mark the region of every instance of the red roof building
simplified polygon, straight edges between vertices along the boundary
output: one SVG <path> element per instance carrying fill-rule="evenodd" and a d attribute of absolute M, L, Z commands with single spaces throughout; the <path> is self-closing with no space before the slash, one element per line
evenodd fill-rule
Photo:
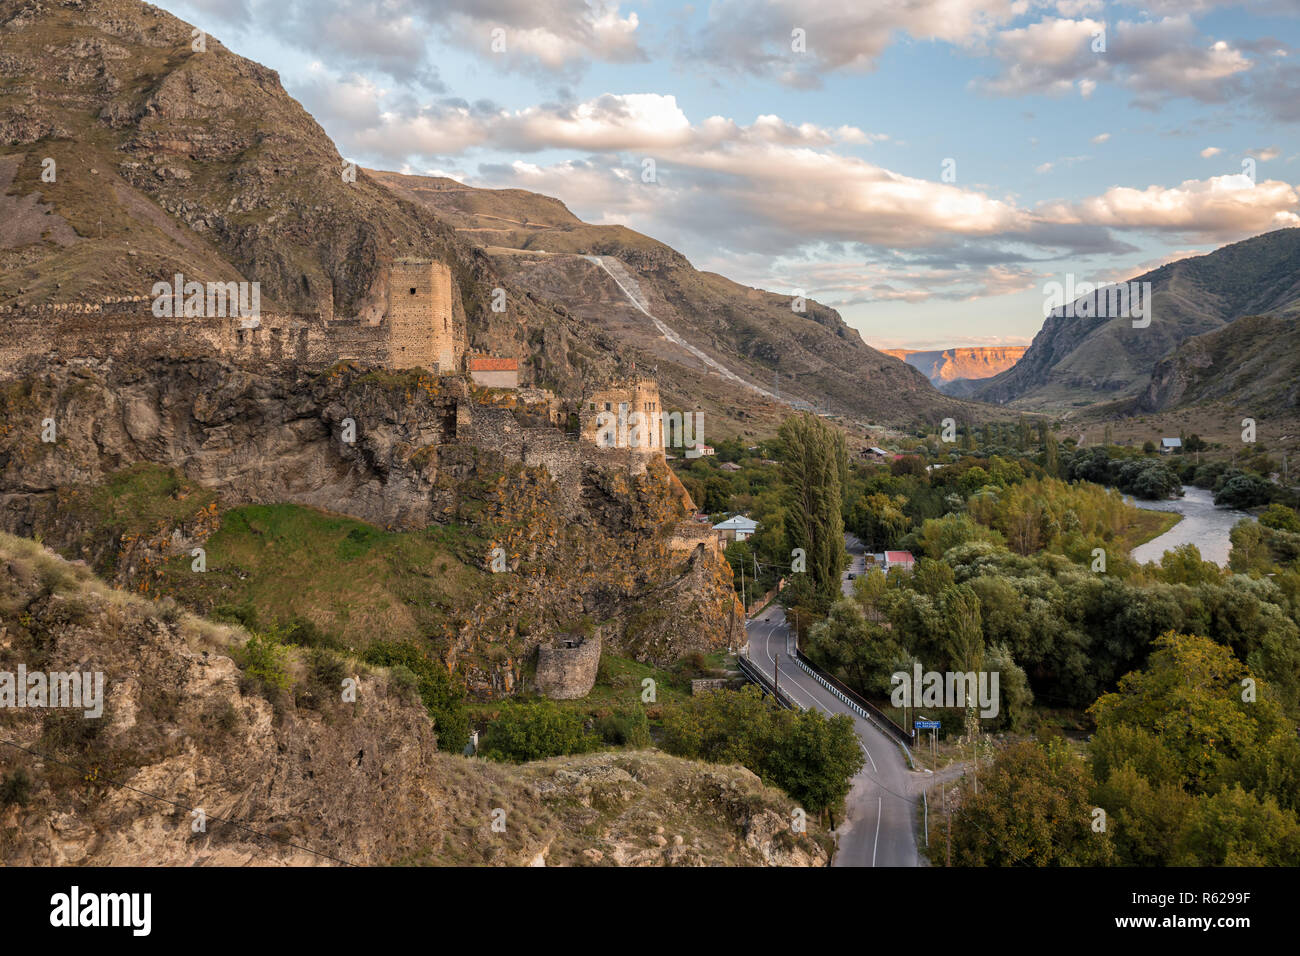
<path fill-rule="evenodd" d="M 884 567 L 886 571 L 892 567 L 900 567 L 910 570 L 915 563 L 915 559 L 911 552 L 905 551 L 884 551 Z"/>
<path fill-rule="evenodd" d="M 466 357 L 466 366 L 471 378 L 474 383 L 488 387 L 518 389 L 518 359 L 478 354 L 472 354 Z"/>

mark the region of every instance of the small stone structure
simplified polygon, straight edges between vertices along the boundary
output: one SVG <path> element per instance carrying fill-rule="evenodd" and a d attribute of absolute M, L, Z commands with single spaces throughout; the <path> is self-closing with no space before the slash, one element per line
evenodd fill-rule
<path fill-rule="evenodd" d="M 552 699 L 567 700 L 583 698 L 589 694 L 595 683 L 601 650 L 601 641 L 599 636 L 566 635 L 549 644 L 538 647 L 538 659 L 535 681 L 539 692 Z"/>
<path fill-rule="evenodd" d="M 702 678 L 702 679 L 691 679 L 691 694 L 693 696 L 712 691 L 726 689 L 729 681 L 725 678 Z"/>

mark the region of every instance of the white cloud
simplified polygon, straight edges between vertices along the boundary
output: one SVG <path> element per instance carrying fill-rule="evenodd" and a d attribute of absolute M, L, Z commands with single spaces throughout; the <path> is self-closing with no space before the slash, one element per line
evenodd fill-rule
<path fill-rule="evenodd" d="M 1269 161 L 1275 159 L 1281 155 L 1281 151 L 1276 145 L 1264 148 L 1250 149 L 1246 151 L 1246 155 L 1253 157 L 1261 161 Z"/>
<path fill-rule="evenodd" d="M 1224 151 L 1218 147 L 1207 147 L 1200 152 L 1200 156 L 1203 158 L 1211 158 L 1220 154 Z"/>
<path fill-rule="evenodd" d="M 1071 203 L 1065 202 L 1046 204 L 1037 211 L 1050 221 L 1066 224 L 1089 224 L 1115 228 L 1173 232 L 1210 239 L 1231 239 L 1280 228 L 1300 226 L 1300 196 L 1289 183 L 1268 180 L 1254 185 L 1246 175 L 1236 174 L 1186 181 L 1175 187 L 1153 185 L 1146 188 L 1114 187 L 1098 196 Z"/>
<path fill-rule="evenodd" d="M 431 40 L 480 52 L 487 63 L 507 68 L 567 72 L 581 68 L 591 61 L 628 62 L 647 58 L 638 41 L 639 17 L 634 11 L 622 15 L 619 3 L 598 0 L 325 0 L 190 0 L 208 16 L 250 31 L 272 31 L 278 39 L 337 65 L 380 72 L 409 81 L 418 79 L 431 88 L 440 88 Z M 493 51 L 494 32 L 506 43 L 504 51 Z"/>
<path fill-rule="evenodd" d="M 987 37 L 995 27 L 1026 11 L 1026 0 L 914 0 L 883 2 L 843 0 L 719 0 L 709 6 L 707 25 L 681 50 L 682 63 L 707 63 L 710 67 L 768 76 L 792 87 L 817 86 L 820 74 L 830 71 L 862 71 L 874 69 L 878 58 L 901 34 L 922 41 L 941 41 L 966 47 Z M 806 52 L 792 51 L 791 34 L 793 29 L 805 30 Z"/>
<path fill-rule="evenodd" d="M 1092 137 L 1091 142 L 1096 145 L 1104 144 L 1111 139 L 1111 134 L 1107 132 L 1106 133 L 1102 133 Z"/>
<path fill-rule="evenodd" d="M 1206 102 L 1220 102 L 1239 91 L 1236 83 L 1254 64 L 1243 52 L 1224 40 L 1203 41 L 1190 17 L 1185 14 L 1146 21 L 1121 20 L 1109 27 L 1102 20 L 1047 17 L 1029 25 L 1000 31 L 991 39 L 991 52 L 1003 64 L 999 73 L 974 82 L 976 87 L 994 94 L 1012 96 L 1035 94 L 1058 96 L 1075 92 L 1087 99 L 1101 82 L 1117 83 L 1135 92 L 1138 104 L 1150 106 L 1169 96 L 1191 97 Z M 1097 39 L 1105 32 L 1104 51 Z"/>

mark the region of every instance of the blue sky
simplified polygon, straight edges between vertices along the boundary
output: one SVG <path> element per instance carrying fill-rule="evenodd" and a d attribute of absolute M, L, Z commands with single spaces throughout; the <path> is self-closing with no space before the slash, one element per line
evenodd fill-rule
<path fill-rule="evenodd" d="M 1300 2 L 1292 0 L 1153 0 L 1145 4 L 1074 0 L 733 0 L 698 4 L 577 0 L 188 0 L 164 5 L 240 53 L 278 70 L 286 89 L 308 107 L 347 157 L 368 166 L 450 176 L 475 186 L 527 188 L 558 197 L 587 222 L 626 224 L 682 250 L 697 266 L 773 292 L 802 292 L 833 306 L 877 347 L 1025 344 L 1041 326 L 1047 282 L 1121 280 L 1168 261 L 1277 228 L 1300 225 Z M 642 181 L 646 160 L 654 160 L 654 182 Z"/>

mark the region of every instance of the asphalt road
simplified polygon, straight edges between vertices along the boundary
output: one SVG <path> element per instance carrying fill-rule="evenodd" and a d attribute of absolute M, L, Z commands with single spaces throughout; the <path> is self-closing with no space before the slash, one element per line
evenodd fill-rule
<path fill-rule="evenodd" d="M 915 835 L 912 784 L 917 774 L 911 771 L 897 743 L 869 722 L 858 717 L 796 664 L 787 650 L 787 642 L 794 640 L 781 607 L 774 605 L 747 623 L 750 660 L 770 676 L 777 670 L 780 685 L 798 704 L 830 714 L 845 714 L 852 719 L 866 759 L 863 770 L 854 778 L 846 803 L 846 818 L 837 829 L 838 847 L 833 866 L 922 866 Z M 847 574 L 861 574 L 866 569 L 861 546 L 852 536 L 846 536 L 852 561 L 842 586 L 846 594 L 851 592 Z"/>

